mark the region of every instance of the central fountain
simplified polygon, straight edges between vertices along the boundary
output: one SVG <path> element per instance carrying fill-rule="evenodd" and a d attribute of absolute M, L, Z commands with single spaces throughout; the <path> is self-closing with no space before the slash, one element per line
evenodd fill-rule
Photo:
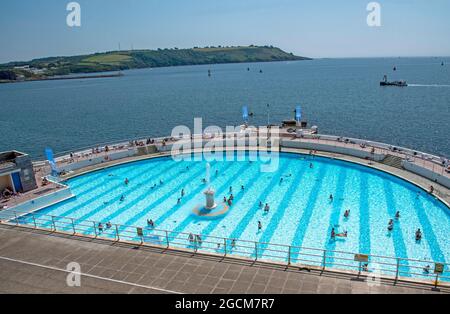
<path fill-rule="evenodd" d="M 211 188 L 210 183 L 210 167 L 211 167 L 209 163 L 207 163 L 206 166 L 206 176 L 205 181 L 206 179 L 207 188 L 204 192 L 204 193 L 206 197 L 206 202 L 205 209 L 207 210 L 211 210 L 217 207 L 217 205 L 215 202 L 215 193 L 214 189 Z"/>
<path fill-rule="evenodd" d="M 229 207 L 226 203 L 218 204 L 215 201 L 215 190 L 211 187 L 210 182 L 210 171 L 211 167 L 208 162 L 206 165 L 206 173 L 204 181 L 206 183 L 207 187 L 203 193 L 206 199 L 204 206 L 198 205 L 194 208 L 193 213 L 197 216 L 205 218 L 216 218 L 220 217 L 224 215 L 228 212 Z"/>

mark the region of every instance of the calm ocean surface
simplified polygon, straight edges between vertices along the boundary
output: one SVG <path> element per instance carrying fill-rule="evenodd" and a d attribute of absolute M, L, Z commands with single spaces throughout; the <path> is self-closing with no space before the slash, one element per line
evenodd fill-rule
<path fill-rule="evenodd" d="M 440 155 L 450 156 L 449 126 L 450 116 L 450 58 L 384 58 L 380 59 L 324 59 L 311 61 L 176 67 L 125 71 L 125 77 L 115 78 L 30 82 L 17 84 L 0 84 L 0 151 L 14 149 L 30 153 L 34 158 L 41 157 L 46 146 L 52 147 L 56 152 L 65 151 L 110 141 L 141 137 L 152 137 L 169 135 L 173 127 L 180 124 L 192 126 L 194 117 L 203 117 L 204 125 L 236 125 L 241 123 L 241 107 L 246 104 L 255 115 L 252 122 L 255 126 L 267 123 L 266 105 L 270 103 L 270 121 L 278 124 L 282 119 L 291 118 L 296 104 L 302 105 L 305 118 L 312 124 L 318 125 L 320 133 L 357 137 L 390 143 Z M 380 87 L 379 82 L 384 74 L 388 74 L 390 80 L 404 79 L 411 85 L 406 88 Z M 213 70 L 211 79 L 207 74 L 208 69 Z M 395 64 L 397 71 L 391 70 Z"/>

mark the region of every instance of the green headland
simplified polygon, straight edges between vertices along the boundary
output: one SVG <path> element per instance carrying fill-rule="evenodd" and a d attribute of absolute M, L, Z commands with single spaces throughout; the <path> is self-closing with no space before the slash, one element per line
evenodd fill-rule
<path fill-rule="evenodd" d="M 0 65 L 0 82 L 7 82 L 48 79 L 57 76 L 73 74 L 107 72 L 141 68 L 212 64 L 259 62 L 310 60 L 309 58 L 297 56 L 272 46 L 257 46 L 224 47 L 212 47 L 184 49 L 133 50 L 123 51 L 114 51 L 87 55 L 52 57 L 37 59 L 26 62 L 12 62 Z"/>

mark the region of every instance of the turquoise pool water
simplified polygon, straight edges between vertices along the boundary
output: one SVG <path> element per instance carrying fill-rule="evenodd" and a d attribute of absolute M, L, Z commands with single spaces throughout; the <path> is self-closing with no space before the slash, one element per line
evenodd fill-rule
<path fill-rule="evenodd" d="M 185 161 L 177 162 L 168 157 L 130 163 L 86 174 L 66 181 L 77 197 L 34 213 L 36 218 L 45 215 L 57 216 L 56 223 L 64 221 L 60 217 L 76 218 L 76 223 L 96 221 L 97 222 L 144 227 L 148 239 L 163 242 L 158 236 L 151 238 L 152 231 L 147 229 L 147 219 L 152 219 L 157 229 L 202 235 L 205 242 L 208 236 L 244 240 L 366 254 L 446 262 L 450 262 L 450 242 L 448 238 L 450 227 L 450 211 L 444 204 L 412 184 L 391 175 L 352 163 L 325 158 L 283 153 L 280 157 L 278 171 L 271 173 L 260 172 L 261 161 L 211 161 L 211 184 L 216 191 L 216 200 L 221 203 L 224 196 L 229 198 L 231 185 L 235 200 L 225 216 L 211 220 L 200 218 L 192 214 L 193 208 L 204 202 L 205 161 Z M 259 256 L 270 255 L 275 259 L 286 260 L 286 254 L 273 251 L 271 247 L 261 245 L 258 249 Z M 320 258 L 293 251 L 291 258 L 314 262 Z M 348 238 L 331 239 L 330 234 L 333 227 L 339 232 L 348 231 Z M 388 232 L 387 226 L 398 210 L 401 214 L 400 220 L 395 220 L 393 232 Z M 241 255 L 254 256 L 256 252 L 250 247 L 241 249 Z M 415 231 L 419 228 L 424 232 L 421 242 L 415 242 Z M 333 258 L 340 257 L 352 258 L 339 253 L 330 253 L 329 263 L 333 263 Z M 270 210 L 267 214 L 259 205 L 259 201 L 270 204 Z M 176 204 L 183 188 L 186 192 L 180 203 Z M 190 246 L 189 242 L 178 240 L 178 246 Z M 347 209 L 351 211 L 349 218 L 344 218 L 344 213 Z M 31 217 L 22 219 L 23 223 L 32 223 Z M 223 250 L 223 246 L 210 248 L 217 251 Z M 94 228 L 87 228 L 85 232 L 94 233 Z M 258 221 L 262 222 L 262 229 L 258 232 Z M 125 177 L 129 179 L 129 185 L 124 184 Z M 402 262 L 408 268 L 412 262 Z M 113 229 L 104 231 L 113 235 Z M 71 229 L 67 223 L 62 228 Z M 333 202 L 328 198 L 333 194 Z"/>

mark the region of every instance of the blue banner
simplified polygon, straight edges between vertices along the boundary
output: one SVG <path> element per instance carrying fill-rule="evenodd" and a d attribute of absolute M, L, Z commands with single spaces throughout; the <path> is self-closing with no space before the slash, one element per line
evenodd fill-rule
<path fill-rule="evenodd" d="M 52 172 L 52 176 L 58 176 L 59 172 L 57 168 L 56 163 L 54 159 L 54 155 L 52 149 L 50 148 L 46 148 L 45 150 L 45 154 L 48 161 L 50 165 Z"/>
<path fill-rule="evenodd" d="M 248 116 L 249 118 L 248 112 L 248 108 L 247 106 L 243 106 L 242 111 L 242 115 L 244 122 L 248 122 Z"/>
<path fill-rule="evenodd" d="M 302 115 L 301 111 L 301 107 L 299 106 L 297 106 L 295 112 L 295 118 L 297 122 L 300 122 Z"/>

